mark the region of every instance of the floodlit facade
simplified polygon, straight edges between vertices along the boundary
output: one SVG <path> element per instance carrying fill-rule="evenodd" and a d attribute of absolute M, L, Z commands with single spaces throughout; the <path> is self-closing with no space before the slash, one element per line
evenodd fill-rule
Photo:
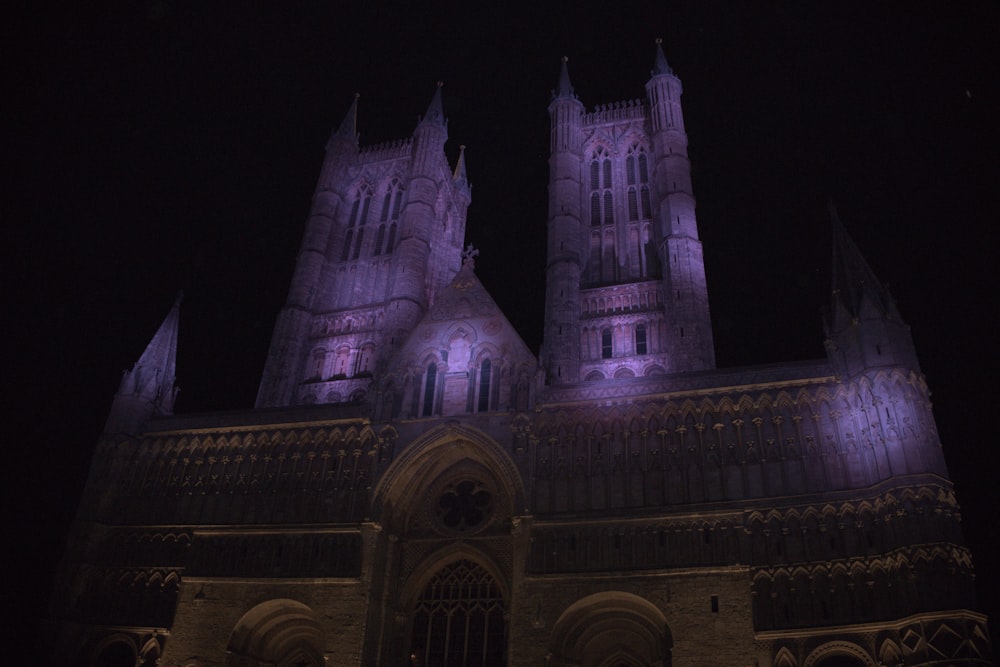
<path fill-rule="evenodd" d="M 475 250 L 463 244 L 471 192 L 463 156 L 449 166 L 443 148 L 448 135 L 439 88 L 411 138 L 370 148 L 357 145 L 356 101 L 330 139 L 286 305 L 279 314 L 255 409 L 232 413 L 173 415 L 174 373 L 179 304 L 175 304 L 139 362 L 124 376 L 94 460 L 46 625 L 55 664 L 127 666 L 512 665 L 607 667 L 726 665 L 797 667 L 991 664 L 985 617 L 975 609 L 972 566 L 923 378 L 906 323 L 834 215 L 834 285 L 823 360 L 716 369 L 708 297 L 681 105 L 681 84 L 658 45 L 644 98 L 586 109 L 574 94 L 565 60 L 552 99 L 544 344 L 539 356 L 526 345 L 475 275 Z"/>

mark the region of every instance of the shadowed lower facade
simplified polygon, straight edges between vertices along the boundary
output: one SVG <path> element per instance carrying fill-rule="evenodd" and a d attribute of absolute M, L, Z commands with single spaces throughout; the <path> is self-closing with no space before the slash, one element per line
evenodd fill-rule
<path fill-rule="evenodd" d="M 823 360 L 716 369 L 708 297 L 680 100 L 681 86 L 658 44 L 645 98 L 586 109 L 573 92 L 565 60 L 552 99 L 544 346 L 539 356 L 529 349 L 475 275 L 475 249 L 462 247 L 471 192 L 463 153 L 453 167 L 444 156 L 447 129 L 438 89 L 410 139 L 368 148 L 357 145 L 356 102 L 329 141 L 286 306 L 279 314 L 255 409 L 219 414 L 173 415 L 178 302 L 134 368 L 125 374 L 97 450 L 45 625 L 53 664 L 126 666 L 521 665 L 596 667 L 727 665 L 794 667 L 992 664 L 985 616 L 976 611 L 971 562 L 916 351 L 894 303 L 835 217 L 832 298 Z"/>

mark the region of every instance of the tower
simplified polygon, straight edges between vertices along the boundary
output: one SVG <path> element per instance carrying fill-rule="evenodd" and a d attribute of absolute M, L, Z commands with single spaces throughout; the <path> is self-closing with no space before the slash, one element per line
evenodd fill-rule
<path fill-rule="evenodd" d="M 439 84 L 424 115 L 410 138 L 369 147 L 359 147 L 356 134 L 357 95 L 344 119 L 329 141 L 286 305 L 279 314 L 257 398 L 258 408 L 301 404 L 357 402 L 367 395 L 372 378 L 460 268 L 467 209 L 472 198 L 462 157 L 453 173 L 443 150 L 448 135 Z"/>
<path fill-rule="evenodd" d="M 544 363 L 550 384 L 560 384 L 714 369 L 714 353 L 702 249 L 699 241 L 681 106 L 681 84 L 668 65 L 658 42 L 651 79 L 646 84 L 647 98 L 602 105 L 588 114 L 572 90 L 565 58 L 549 110 L 551 121 L 550 186 Z"/>
<path fill-rule="evenodd" d="M 538 361 L 475 274 L 475 249 L 460 250 L 470 192 L 462 151 L 452 171 L 443 156 L 446 133 L 439 88 L 410 140 L 371 148 L 358 148 L 354 105 L 330 140 L 286 306 L 277 323 L 257 410 L 171 415 L 177 303 L 120 390 L 95 455 L 44 635 L 59 665 L 283 665 L 676 666 L 709 664 L 809 667 L 954 664 L 981 667 L 992 657 L 984 616 L 975 610 L 971 556 L 961 540 L 961 514 L 943 460 L 927 389 L 905 324 L 888 294 L 834 215 L 833 305 L 825 358 L 715 370 L 708 305 L 680 104 L 681 87 L 658 46 L 646 100 L 617 103 L 587 113 L 573 92 L 565 58 L 549 109 L 552 122 L 544 367 L 549 383 L 542 381 Z"/>

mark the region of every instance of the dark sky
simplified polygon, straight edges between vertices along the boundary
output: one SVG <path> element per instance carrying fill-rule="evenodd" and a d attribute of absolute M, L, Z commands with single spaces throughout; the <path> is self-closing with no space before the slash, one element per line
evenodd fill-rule
<path fill-rule="evenodd" d="M 535 351 L 541 333 L 546 207 L 549 96 L 565 53 L 576 92 L 587 107 L 643 96 L 658 35 L 685 88 L 684 105 L 720 367 L 822 357 L 821 309 L 829 299 L 829 199 L 878 275 L 890 285 L 913 332 L 978 566 L 984 606 L 1000 611 L 994 536 L 999 507 L 992 409 L 998 406 L 994 229 L 1000 196 L 1000 91 L 997 84 L 1000 13 L 997 2 L 943 3 L 604 3 L 607 13 L 585 11 L 586 2 L 522 10 L 516 3 L 479 2 L 457 12 L 437 3 L 341 8 L 346 3 L 170 2 L 36 5 L 6 19 L 4 162 L 8 164 L 4 202 L 9 421 L 15 426 L 5 452 L 12 483 L 4 484 L 31 576 L 46 578 L 58 558 L 89 459 L 123 369 L 133 364 L 181 288 L 185 291 L 180 338 L 178 412 L 251 407 L 276 313 L 284 300 L 326 140 L 357 91 L 362 144 L 407 137 L 442 79 L 452 161 L 464 143 L 473 194 L 466 239 L 482 249 L 476 272 Z M 37 611 L 44 594 L 28 604 L 26 619 Z M 15 585 L 18 593 L 35 586 L 27 576 Z"/>

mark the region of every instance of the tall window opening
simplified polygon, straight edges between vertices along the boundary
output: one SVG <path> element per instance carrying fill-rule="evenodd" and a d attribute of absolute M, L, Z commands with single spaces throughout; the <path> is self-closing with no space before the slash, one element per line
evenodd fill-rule
<path fill-rule="evenodd" d="M 606 328 L 601 331 L 602 353 L 602 358 L 607 359 L 612 358 L 613 351 L 612 342 L 612 333 L 610 328 Z"/>
<path fill-rule="evenodd" d="M 477 411 L 483 412 L 489 409 L 491 378 L 491 360 L 487 359 L 482 362 L 480 369 L 479 384 L 479 393 Z"/>
<path fill-rule="evenodd" d="M 433 412 L 435 388 L 437 371 L 436 363 L 432 363 L 427 367 L 424 389 L 424 397 L 422 413 L 423 416 L 431 416 Z"/>
<path fill-rule="evenodd" d="M 647 354 L 647 333 L 645 324 L 638 324 L 635 329 L 635 347 L 637 355 L 643 355 Z"/>
<path fill-rule="evenodd" d="M 345 237 L 345 241 L 340 261 L 345 261 L 349 258 L 357 260 L 360 254 L 364 235 L 364 228 L 368 217 L 372 196 L 371 189 L 366 185 L 359 190 L 354 202 L 348 222 L 348 230 Z M 351 251 L 353 241 L 353 254 Z"/>
<path fill-rule="evenodd" d="M 397 225 L 401 208 L 402 190 L 399 180 L 394 178 L 387 187 L 383 201 L 379 219 L 380 225 L 373 255 L 386 254 L 392 254 Z M 387 242 L 383 247 L 384 233 L 387 225 L 389 230 Z"/>
<path fill-rule="evenodd" d="M 500 667 L 505 665 L 506 624 L 504 619 L 505 603 L 498 584 L 486 570 L 474 562 L 463 559 L 446 566 L 433 577 L 419 597 L 414 612 L 410 656 L 411 664 L 429 667 L 459 666 L 464 667 Z"/>
<path fill-rule="evenodd" d="M 596 226 L 613 224 L 612 169 L 610 156 L 604 147 L 598 147 L 592 155 L 590 167 L 590 181 L 591 225 Z"/>
<path fill-rule="evenodd" d="M 648 175 L 647 156 L 644 148 L 639 145 L 633 145 L 628 152 L 625 165 L 628 189 L 627 193 L 630 220 L 651 219 L 651 206 L 648 182 Z"/>

